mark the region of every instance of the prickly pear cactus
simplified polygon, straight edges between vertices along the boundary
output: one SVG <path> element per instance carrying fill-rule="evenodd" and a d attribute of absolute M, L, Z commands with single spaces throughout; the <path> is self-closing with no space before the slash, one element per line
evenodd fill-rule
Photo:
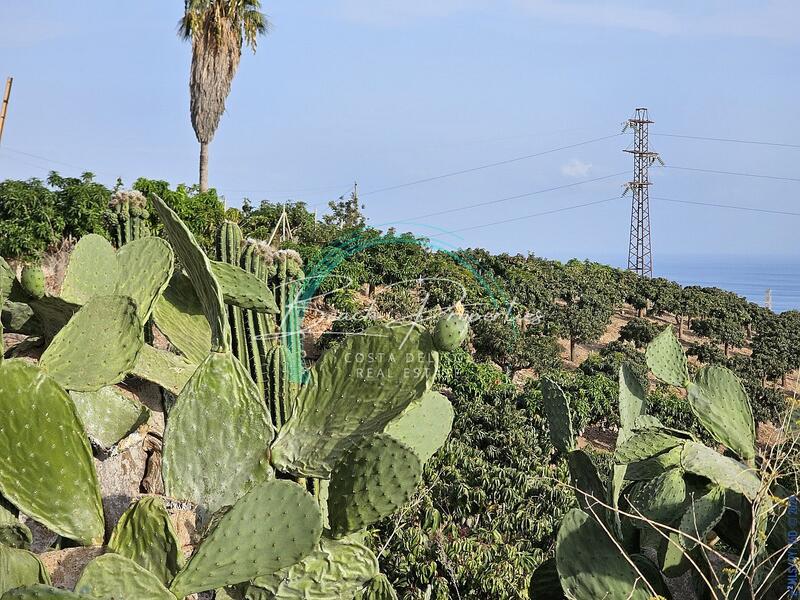
<path fill-rule="evenodd" d="M 562 586 L 567 596 L 575 600 L 596 600 L 600 598 L 608 598 L 638 600 L 651 600 L 653 595 L 649 591 L 645 582 L 634 566 L 632 560 L 623 554 L 617 543 L 612 539 L 610 531 L 589 515 L 580 509 L 572 509 L 563 519 L 556 541 L 556 557 L 557 567 Z"/>
<path fill-rule="evenodd" d="M 95 234 L 89 234 L 82 237 L 71 252 L 60 292 L 60 297 L 69 302 L 82 305 L 89 301 L 92 297 L 111 294 L 116 288 L 120 278 L 120 270 L 117 263 L 117 257 L 113 246 L 102 236 Z M 124 271 L 124 277 L 135 277 L 134 273 Z"/>
<path fill-rule="evenodd" d="M 222 262 L 210 261 L 211 271 L 219 283 L 225 302 L 238 307 L 273 314 L 278 314 L 279 310 L 272 293 L 265 283 L 254 275 L 235 265 Z"/>
<path fill-rule="evenodd" d="M 213 274 L 210 261 L 199 245 L 191 232 L 172 209 L 154 193 L 152 197 L 153 204 L 163 223 L 165 232 L 176 256 L 185 269 L 202 307 L 211 329 L 212 349 L 216 351 L 228 351 L 231 346 L 231 334 L 223 299 L 221 287 Z"/>
<path fill-rule="evenodd" d="M 672 327 L 668 326 L 648 344 L 646 352 L 646 359 L 649 368 L 658 379 L 676 387 L 684 387 L 689 379 L 687 362 L 681 345 L 674 333 Z"/>
<path fill-rule="evenodd" d="M 60 535 L 84 544 L 102 543 L 104 529 L 103 510 L 90 446 L 73 403 L 65 391 L 53 380 L 36 367 L 19 360 L 6 360 L 0 367 L 0 405 L 4 408 L 3 421 L 0 425 L 0 455 L 12 459 L 0 461 L 0 493 L 19 509 Z"/>
<path fill-rule="evenodd" d="M 196 369 L 198 365 L 189 362 L 181 356 L 163 350 L 157 349 L 145 343 L 137 356 L 136 362 L 131 372 L 135 376 L 157 384 L 173 394 L 178 395 L 189 380 Z"/>
<path fill-rule="evenodd" d="M 294 413 L 281 430 L 272 448 L 272 462 L 277 468 L 296 475 L 327 478 L 337 462 L 352 445 L 370 434 L 381 431 L 413 402 L 419 402 L 429 385 L 429 378 L 437 371 L 438 359 L 429 334 L 415 325 L 379 326 L 371 328 L 363 335 L 352 337 L 324 355 L 311 370 L 309 379 L 298 396 Z"/>
<path fill-rule="evenodd" d="M 150 413 L 149 409 L 139 402 L 125 395 L 116 386 L 107 386 L 93 392 L 70 392 L 70 396 L 75 406 L 77 412 L 89 438 L 101 448 L 108 449 L 148 420 Z"/>
<path fill-rule="evenodd" d="M 39 584 L 51 584 L 50 579 L 46 570 L 38 556 L 26 550 L 13 548 L 0 545 L 0 595 L 17 587 Z"/>
<path fill-rule="evenodd" d="M 114 552 L 131 560 L 151 573 L 164 585 L 168 585 L 184 564 L 181 546 L 169 515 L 160 497 L 148 496 L 136 501 L 122 516 L 111 534 L 108 545 Z"/>
<path fill-rule="evenodd" d="M 5 298 L 9 298 L 15 279 L 15 275 L 13 271 L 6 261 L 0 256 L 0 297 Z"/>
<path fill-rule="evenodd" d="M 683 440 L 657 429 L 647 428 L 636 432 L 616 448 L 614 456 L 616 462 L 620 464 L 627 464 L 645 460 L 663 453 L 683 444 Z"/>
<path fill-rule="evenodd" d="M 715 439 L 732 450 L 746 462 L 755 458 L 755 428 L 751 405 L 747 394 L 738 378 L 727 368 L 715 366 L 706 366 L 698 372 L 693 383 L 688 386 L 688 399 L 694 413 L 700 422 Z"/>
<path fill-rule="evenodd" d="M 691 473 L 705 477 L 718 485 L 742 494 L 750 500 L 754 501 L 763 485 L 756 471 L 752 468 L 731 458 L 724 456 L 700 443 L 688 441 L 683 444 L 681 459 L 681 467 Z"/>
<path fill-rule="evenodd" d="M 339 600 L 343 598 L 350 598 L 369 581 L 378 574 L 378 562 L 372 551 L 361 543 L 357 535 L 339 540 L 334 540 L 323 537 L 315 550 L 298 563 L 269 575 L 255 578 L 248 590 L 251 596 L 258 591 L 250 588 L 257 588 L 266 596 L 275 600 L 306 600 L 310 598 L 317 600 Z"/>
<path fill-rule="evenodd" d="M 408 407 L 405 412 L 389 423 L 385 429 L 386 434 L 412 448 L 423 463 L 427 462 L 446 441 L 451 431 L 454 418 L 454 411 L 452 405 L 448 399 L 438 392 L 428 391 L 422 397 L 419 404 L 415 403 Z"/>
<path fill-rule="evenodd" d="M 164 436 L 163 461 L 163 476 L 166 492 L 170 497 L 191 501 L 201 506 L 204 511 L 211 512 L 232 504 L 250 488 L 271 475 L 268 452 L 274 433 L 266 407 L 256 387 L 238 360 L 229 353 L 211 353 L 197 369 L 181 392 L 169 415 Z"/>
<path fill-rule="evenodd" d="M 94 600 L 67 590 L 52 587 L 48 585 L 40 584 L 25 586 L 14 589 L 7 592 L 2 596 L 2 600 Z"/>
<path fill-rule="evenodd" d="M 554 447 L 561 453 L 567 453 L 576 448 L 576 440 L 572 425 L 572 414 L 568 398 L 558 384 L 547 378 L 542 378 L 541 387 L 543 399 L 543 407 L 549 426 L 550 439 Z"/>
<path fill-rule="evenodd" d="M 688 506 L 680 521 L 678 529 L 686 535 L 680 536 L 680 543 L 687 550 L 692 550 L 697 544 L 696 540 L 704 540 L 711 531 L 721 520 L 726 509 L 724 489 L 718 486 L 714 486 L 704 494 L 692 497 Z"/>
<path fill-rule="evenodd" d="M 173 270 L 174 256 L 172 249 L 167 242 L 160 238 L 154 237 L 147 237 L 129 243 L 120 248 L 116 256 L 119 277 L 115 294 L 132 297 L 137 306 L 137 314 L 141 322 L 145 323 L 149 318 L 156 300 L 166 288 Z"/>
<path fill-rule="evenodd" d="M 137 355 L 143 343 L 143 330 L 137 315 L 137 307 L 132 299 L 122 296 L 97 296 L 88 301 L 57 334 L 40 359 L 40 366 L 66 389 L 80 391 L 96 391 L 102 387 L 120 382 L 134 367 Z"/>
<path fill-rule="evenodd" d="M 118 554 L 110 553 L 99 556 L 87 564 L 75 586 L 75 592 L 88 598 L 116 600 L 176 600 L 174 595 L 167 590 L 155 575 L 132 560 Z"/>
<path fill-rule="evenodd" d="M 14 513 L 3 506 L 3 502 L 0 502 L 0 544 L 11 548 L 24 549 L 29 549 L 32 541 L 32 534 L 29 528 L 20 521 Z"/>
<path fill-rule="evenodd" d="M 297 563 L 312 552 L 319 542 L 322 530 L 322 520 L 319 508 L 314 498 L 296 483 L 284 480 L 273 480 L 259 483 L 232 506 L 206 535 L 189 561 L 173 580 L 170 589 L 175 596 L 182 598 L 191 593 L 232 585 L 270 574 Z"/>
<path fill-rule="evenodd" d="M 684 511 L 687 498 L 687 488 L 681 469 L 672 469 L 647 482 L 642 482 L 636 489 L 635 493 L 631 495 L 630 502 L 634 513 L 652 521 L 663 524 L 670 524 L 681 517 Z M 643 526 L 643 522 L 637 522 L 637 526 Z"/>
<path fill-rule="evenodd" d="M 331 535 L 337 539 L 360 530 L 391 514 L 408 502 L 421 480 L 423 464 L 411 448 L 385 434 L 376 434 L 362 440 L 349 450 L 336 465 L 331 475 L 328 502 L 328 513 Z"/>
<path fill-rule="evenodd" d="M 46 287 L 45 280 L 45 276 L 41 266 L 37 264 L 35 265 L 25 265 L 22 269 L 20 276 L 20 283 L 23 290 L 33 299 L 41 299 L 45 294 Z"/>
<path fill-rule="evenodd" d="M 436 323 L 433 332 L 433 339 L 437 350 L 446 352 L 456 350 L 465 340 L 467 336 L 469 327 L 467 319 L 460 315 L 453 313 L 442 316 Z"/>
<path fill-rule="evenodd" d="M 212 331 L 202 306 L 189 278 L 186 274 L 176 272 L 161 296 L 156 301 L 153 312 L 153 317 L 157 326 L 170 342 L 190 363 L 198 364 L 204 360 L 211 348 Z"/>

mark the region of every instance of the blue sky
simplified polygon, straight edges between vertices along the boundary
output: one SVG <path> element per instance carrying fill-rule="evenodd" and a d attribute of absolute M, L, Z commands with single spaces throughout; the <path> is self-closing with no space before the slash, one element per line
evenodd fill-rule
<path fill-rule="evenodd" d="M 254 55 L 245 55 L 211 150 L 210 181 L 236 207 L 243 197 L 304 200 L 321 210 L 358 180 L 370 222 L 437 236 L 453 244 L 561 258 L 579 255 L 619 263 L 626 257 L 630 199 L 446 235 L 440 233 L 613 197 L 621 192 L 626 175 L 425 219 L 418 216 L 631 170 L 631 156 L 622 152 L 630 138 L 622 136 L 493 168 L 385 192 L 369 192 L 394 185 L 615 134 L 636 106 L 648 106 L 658 132 L 800 144 L 798 65 L 800 61 L 800 5 L 791 0 L 676 2 L 646 5 L 634 1 L 476 0 L 333 0 L 305 2 L 279 0 L 263 5 L 275 27 Z M 191 48 L 175 35 L 183 1 L 143 0 L 132 2 L 32 0 L 24 3 L 5 2 L 0 29 L 0 75 L 16 77 L 0 156 L 0 178 L 44 177 L 51 168 L 70 175 L 89 169 L 108 184 L 120 175 L 128 184 L 140 175 L 188 183 L 196 181 L 197 144 L 188 118 L 188 73 Z M 796 232 L 800 218 L 651 201 L 656 266 L 659 254 L 800 255 Z M 652 196 L 800 212 L 800 183 L 707 174 L 670 169 L 654 172 Z M 800 178 L 800 149 L 691 140 L 653 135 L 652 144 L 668 164 Z"/>

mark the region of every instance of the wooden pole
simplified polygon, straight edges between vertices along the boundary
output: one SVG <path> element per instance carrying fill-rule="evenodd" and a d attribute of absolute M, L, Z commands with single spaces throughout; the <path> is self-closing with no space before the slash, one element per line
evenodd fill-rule
<path fill-rule="evenodd" d="M 0 141 L 1 141 L 7 114 L 7 109 L 10 98 L 11 90 L 13 82 L 13 77 L 8 77 L 6 83 L 2 104 L 2 108 L 0 110 Z"/>

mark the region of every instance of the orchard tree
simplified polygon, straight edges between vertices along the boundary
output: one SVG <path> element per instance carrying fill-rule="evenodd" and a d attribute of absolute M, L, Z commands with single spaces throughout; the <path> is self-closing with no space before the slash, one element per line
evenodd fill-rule
<path fill-rule="evenodd" d="M 555 305 L 555 318 L 558 331 L 569 340 L 570 362 L 575 360 L 575 345 L 595 342 L 602 336 L 610 322 L 615 308 L 622 302 L 621 293 L 613 278 L 610 268 L 594 263 L 571 260 L 560 270 L 558 300 Z"/>
<path fill-rule="evenodd" d="M 642 348 L 649 344 L 659 332 L 659 328 L 652 322 L 644 318 L 637 317 L 629 321 L 620 329 L 619 340 L 632 342 L 636 348 Z"/>

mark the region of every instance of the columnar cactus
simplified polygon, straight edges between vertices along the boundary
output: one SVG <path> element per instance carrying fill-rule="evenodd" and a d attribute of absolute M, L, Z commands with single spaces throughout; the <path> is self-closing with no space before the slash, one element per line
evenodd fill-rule
<path fill-rule="evenodd" d="M 147 209 L 147 199 L 141 192 L 134 190 L 121 190 L 114 193 L 109 202 L 109 208 L 112 216 L 111 231 L 116 247 L 121 248 L 127 243 L 150 235 L 149 220 L 149 213 Z"/>

